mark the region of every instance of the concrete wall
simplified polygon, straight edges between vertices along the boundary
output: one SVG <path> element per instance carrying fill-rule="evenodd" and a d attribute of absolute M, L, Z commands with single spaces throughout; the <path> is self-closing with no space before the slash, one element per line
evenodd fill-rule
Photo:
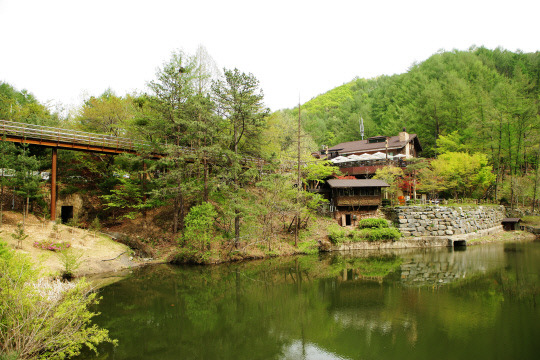
<path fill-rule="evenodd" d="M 493 228 L 501 225 L 501 221 L 505 216 L 505 208 L 502 206 L 471 206 L 455 207 L 433 206 L 403 206 L 388 210 L 386 214 L 389 219 L 393 221 L 404 237 L 437 236 L 448 236 L 473 233 L 483 230 Z"/>
<path fill-rule="evenodd" d="M 61 219 L 61 212 L 62 206 L 73 206 L 73 216 L 80 218 L 82 214 L 82 211 L 84 203 L 82 197 L 78 194 L 70 194 L 68 195 L 59 195 L 57 199 L 56 207 L 56 211 L 57 219 Z"/>

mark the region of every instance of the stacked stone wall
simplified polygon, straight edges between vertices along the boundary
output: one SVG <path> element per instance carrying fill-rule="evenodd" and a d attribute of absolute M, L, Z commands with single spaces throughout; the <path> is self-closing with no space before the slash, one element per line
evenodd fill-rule
<path fill-rule="evenodd" d="M 455 207 L 433 206 L 405 206 L 403 207 L 397 207 L 387 212 L 387 216 L 393 221 L 404 237 L 443 236 L 448 236 L 473 233 L 478 231 L 492 228 L 501 225 L 501 220 L 505 218 L 505 208 L 502 206 L 473 206 Z"/>

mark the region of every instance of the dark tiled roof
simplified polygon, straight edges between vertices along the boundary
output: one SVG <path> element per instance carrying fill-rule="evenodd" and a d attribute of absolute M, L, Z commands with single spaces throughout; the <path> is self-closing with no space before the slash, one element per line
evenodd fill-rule
<path fill-rule="evenodd" d="M 331 179 L 327 181 L 331 188 L 349 188 L 370 187 L 390 187 L 384 180 L 372 179 Z"/>
<path fill-rule="evenodd" d="M 385 151 L 386 147 L 385 142 L 369 143 L 367 138 L 366 140 L 362 140 L 342 143 L 336 145 L 328 149 L 329 152 L 334 151 L 339 151 L 340 154 L 346 154 L 356 152 L 360 152 Z M 407 144 L 412 141 L 414 141 L 417 136 L 416 134 L 409 134 L 409 141 L 400 141 L 399 135 L 397 136 L 393 136 L 388 138 L 388 149 L 398 149 L 402 148 Z M 382 138 L 380 137 L 372 137 L 375 138 Z"/>
<path fill-rule="evenodd" d="M 503 223 L 517 223 L 521 221 L 521 219 L 519 218 L 506 218 L 501 221 Z"/>

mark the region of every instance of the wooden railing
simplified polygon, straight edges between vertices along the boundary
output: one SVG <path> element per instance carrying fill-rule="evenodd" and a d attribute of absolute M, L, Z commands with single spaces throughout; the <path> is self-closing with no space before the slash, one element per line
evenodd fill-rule
<path fill-rule="evenodd" d="M 0 120 L 0 139 L 5 138 L 11 141 L 36 144 L 45 146 L 58 147 L 88 151 L 112 153 L 137 153 L 145 150 L 150 152 L 159 157 L 163 155 L 156 152 L 155 146 L 148 142 L 104 134 L 99 134 L 67 129 L 44 126 L 4 120 Z M 263 159 L 251 157 L 244 157 L 240 160 L 242 164 L 253 167 L 260 167 L 266 163 Z M 188 154 L 194 154 L 197 150 L 187 147 L 182 147 L 181 151 Z"/>
<path fill-rule="evenodd" d="M 133 141 L 132 139 L 103 134 L 90 133 L 81 131 L 50 127 L 10 121 L 0 120 L 0 129 L 2 136 L 10 137 L 11 136 L 23 139 L 30 139 L 38 141 L 43 141 L 67 144 L 82 145 L 90 147 L 101 148 L 116 149 L 120 151 L 134 152 L 142 147 L 149 147 L 149 144 L 141 141 Z"/>

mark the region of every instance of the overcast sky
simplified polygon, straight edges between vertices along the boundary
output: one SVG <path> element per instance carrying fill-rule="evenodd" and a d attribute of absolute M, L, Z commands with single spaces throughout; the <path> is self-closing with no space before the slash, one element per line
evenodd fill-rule
<path fill-rule="evenodd" d="M 151 0 L 0 0 L 0 80 L 15 86 L 18 90 L 27 89 L 41 101 L 53 104 L 78 105 L 89 95 L 98 95 L 110 87 L 117 95 L 146 90 L 146 83 L 153 79 L 157 68 L 169 59 L 171 52 L 178 49 L 194 54 L 198 45 L 203 45 L 219 66 L 253 73 L 259 80 L 264 91 L 266 105 L 275 110 L 295 107 L 300 98 L 302 103 L 356 77 L 368 78 L 405 72 L 415 62 L 421 62 L 439 50 L 466 49 L 473 45 L 529 52 L 540 50 L 540 28 L 538 24 L 540 0 L 475 1 L 397 0 L 342 1 L 294 0 L 193 0 L 189 1 Z"/>

